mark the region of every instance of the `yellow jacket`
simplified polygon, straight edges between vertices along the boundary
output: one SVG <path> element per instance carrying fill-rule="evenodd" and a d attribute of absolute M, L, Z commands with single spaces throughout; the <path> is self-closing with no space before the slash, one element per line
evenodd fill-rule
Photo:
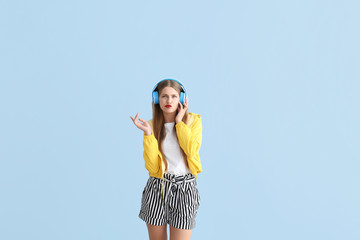
<path fill-rule="evenodd" d="M 201 145 L 202 139 L 202 126 L 201 115 L 189 112 L 188 119 L 188 123 L 186 124 L 182 121 L 178 122 L 175 126 L 178 139 L 180 147 L 183 149 L 186 155 L 189 168 L 192 174 L 197 178 L 198 173 L 202 172 L 202 169 L 199 154 L 199 150 Z M 150 176 L 160 178 L 164 181 L 163 176 L 165 169 L 165 163 L 162 155 L 159 149 L 157 140 L 155 137 L 152 129 L 152 135 L 143 135 L 143 142 L 144 150 L 143 155 L 145 162 L 145 167 L 148 171 Z M 152 120 L 148 121 L 153 129 Z M 162 188 L 164 189 L 164 183 Z"/>

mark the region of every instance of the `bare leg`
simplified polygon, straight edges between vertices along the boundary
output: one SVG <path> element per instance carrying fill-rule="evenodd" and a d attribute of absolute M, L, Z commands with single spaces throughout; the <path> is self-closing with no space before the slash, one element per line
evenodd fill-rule
<path fill-rule="evenodd" d="M 170 240 L 190 240 L 191 235 L 192 231 L 190 228 L 190 230 L 182 229 L 175 228 L 169 225 L 170 227 Z"/>
<path fill-rule="evenodd" d="M 147 225 L 149 236 L 149 240 L 167 240 L 167 224 L 160 226 L 158 226 L 146 223 Z"/>

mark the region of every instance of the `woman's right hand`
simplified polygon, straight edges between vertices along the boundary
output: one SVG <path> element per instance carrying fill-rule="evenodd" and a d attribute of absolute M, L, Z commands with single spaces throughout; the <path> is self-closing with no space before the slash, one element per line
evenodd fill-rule
<path fill-rule="evenodd" d="M 134 123 L 136 127 L 144 131 L 145 135 L 151 135 L 152 132 L 150 124 L 146 121 L 142 119 L 139 118 L 139 120 L 143 123 L 141 123 L 137 120 L 139 113 L 137 113 L 137 116 L 136 114 L 135 119 L 130 116 L 130 117 Z"/>

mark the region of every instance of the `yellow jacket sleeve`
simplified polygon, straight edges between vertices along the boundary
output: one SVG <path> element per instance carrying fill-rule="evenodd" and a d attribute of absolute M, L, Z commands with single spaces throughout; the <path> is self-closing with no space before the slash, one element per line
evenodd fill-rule
<path fill-rule="evenodd" d="M 188 157 L 192 159 L 194 156 L 198 154 L 201 145 L 202 139 L 202 124 L 201 119 L 199 116 L 192 125 L 191 128 L 186 124 L 182 121 L 179 122 L 175 125 L 178 138 L 179 142 L 179 144 L 184 151 Z"/>
<path fill-rule="evenodd" d="M 153 133 L 150 135 L 145 135 L 145 132 L 144 134 L 143 140 L 143 144 L 144 150 L 143 155 L 145 162 L 145 167 L 149 172 L 150 173 L 157 173 L 161 171 L 162 163 L 162 158 L 160 153 L 159 155 L 158 142 Z"/>

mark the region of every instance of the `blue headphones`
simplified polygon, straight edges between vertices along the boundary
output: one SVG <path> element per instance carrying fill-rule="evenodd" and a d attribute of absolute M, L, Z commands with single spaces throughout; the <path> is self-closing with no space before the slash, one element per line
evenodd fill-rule
<path fill-rule="evenodd" d="M 181 90 L 180 95 L 180 103 L 183 104 L 185 103 L 187 96 L 186 90 L 182 83 L 177 80 L 168 78 L 166 79 L 164 79 L 158 82 L 153 89 L 152 94 L 152 100 L 154 103 L 155 104 L 159 104 L 159 95 L 158 91 L 155 91 L 155 90 L 160 82 L 167 80 L 171 80 L 175 81 L 179 83 L 183 90 L 183 93 Z"/>

